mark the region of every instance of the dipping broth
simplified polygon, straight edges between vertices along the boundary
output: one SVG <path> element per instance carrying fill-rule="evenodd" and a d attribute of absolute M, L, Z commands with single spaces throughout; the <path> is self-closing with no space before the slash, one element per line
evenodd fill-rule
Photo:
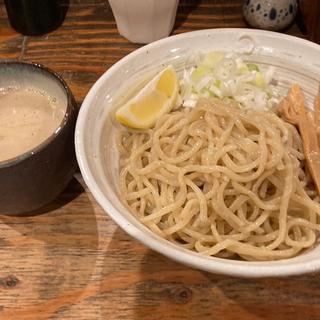
<path fill-rule="evenodd" d="M 39 145 L 52 135 L 59 127 L 65 114 L 67 105 L 59 100 L 48 95 L 33 88 L 9 88 L 0 90 L 0 162 L 12 159 L 26 152 L 30 151 Z"/>

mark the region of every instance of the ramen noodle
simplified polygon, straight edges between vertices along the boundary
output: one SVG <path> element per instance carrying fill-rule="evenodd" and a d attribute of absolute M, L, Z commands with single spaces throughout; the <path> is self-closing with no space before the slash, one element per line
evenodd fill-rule
<path fill-rule="evenodd" d="M 205 255 L 226 258 L 239 258 L 247 260 L 275 260 L 293 257 L 303 250 L 312 246 L 316 241 L 317 232 L 320 228 L 317 221 L 320 210 L 319 204 L 315 201 L 316 192 L 304 164 L 304 157 L 301 138 L 295 127 L 281 119 L 275 113 L 240 109 L 217 99 L 200 99 L 195 108 L 180 108 L 159 118 L 155 126 L 148 130 L 123 129 L 119 132 L 118 143 L 121 156 L 120 165 L 120 191 L 131 212 L 152 231 L 162 237 L 178 245 Z"/>

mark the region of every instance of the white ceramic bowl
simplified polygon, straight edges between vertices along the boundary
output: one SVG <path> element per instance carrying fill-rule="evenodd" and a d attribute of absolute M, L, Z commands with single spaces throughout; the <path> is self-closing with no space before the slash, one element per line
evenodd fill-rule
<path fill-rule="evenodd" d="M 287 260 L 264 262 L 255 262 L 237 261 L 211 257 L 205 257 L 177 246 L 155 235 L 144 226 L 128 211 L 119 198 L 118 179 L 118 155 L 114 141 L 114 133 L 115 129 L 113 117 L 114 111 L 123 100 L 127 99 L 140 82 L 168 64 L 172 64 L 179 70 L 192 62 L 192 57 L 195 53 L 216 50 L 241 52 L 248 55 L 248 60 L 275 66 L 279 77 L 279 89 L 285 91 L 292 83 L 297 82 L 304 88 L 309 104 L 317 91 L 320 78 L 320 46 L 304 40 L 289 36 L 272 32 L 244 29 L 213 29 L 187 33 L 167 38 L 143 47 L 130 54 L 111 67 L 94 85 L 83 102 L 77 122 L 75 142 L 78 162 L 84 179 L 94 197 L 110 217 L 124 230 L 129 234 L 154 250 L 168 257 L 187 265 L 210 272 L 239 276 L 250 277 L 283 276 L 313 272 L 320 269 L 320 245 L 298 256 Z"/>

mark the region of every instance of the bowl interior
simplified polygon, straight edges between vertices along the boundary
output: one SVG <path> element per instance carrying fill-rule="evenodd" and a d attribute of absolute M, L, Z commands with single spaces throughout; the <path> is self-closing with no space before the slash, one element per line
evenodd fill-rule
<path fill-rule="evenodd" d="M 320 54 L 320 47 L 309 42 L 296 38 L 271 32 L 242 29 L 217 29 L 193 32 L 172 37 L 153 43 L 138 50 L 123 59 L 107 71 L 97 82 L 90 91 L 82 106 L 78 120 L 76 131 L 76 148 L 78 160 L 84 178 L 94 196 L 107 213 L 127 232 L 151 248 L 169 257 L 191 266 L 207 271 L 239 276 L 257 277 L 262 276 L 278 276 L 311 272 L 320 268 L 320 247 L 318 246 L 294 258 L 279 261 L 255 262 L 236 261 L 210 257 L 203 257 L 198 254 L 179 247 L 155 235 L 134 218 L 121 201 L 118 186 L 118 153 L 115 143 L 115 132 L 114 111 L 122 102 L 130 97 L 144 81 L 148 79 L 160 69 L 172 63 L 180 74 L 184 68 L 194 65 L 195 57 L 201 52 L 216 51 L 235 52 L 242 53 L 246 60 L 276 67 L 279 91 L 285 93 L 293 83 L 300 83 L 306 95 L 308 105 L 312 106 L 312 101 L 318 90 L 320 78 L 320 63 L 318 58 Z"/>

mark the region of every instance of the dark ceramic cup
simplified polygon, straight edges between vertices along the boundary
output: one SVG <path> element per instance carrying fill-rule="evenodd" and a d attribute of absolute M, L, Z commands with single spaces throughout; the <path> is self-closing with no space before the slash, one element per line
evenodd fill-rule
<path fill-rule="evenodd" d="M 0 62 L 0 89 L 11 87 L 23 87 L 27 85 L 47 93 L 56 99 L 61 99 L 62 103 L 66 104 L 66 111 L 63 119 L 59 127 L 51 136 L 35 148 L 12 159 L 0 162 L 0 214 L 17 215 L 33 211 L 42 207 L 50 202 L 63 191 L 71 179 L 76 169 L 76 161 L 74 147 L 74 133 L 77 114 L 77 109 L 74 98 L 66 84 L 60 76 L 44 67 L 36 64 L 16 62 Z"/>

